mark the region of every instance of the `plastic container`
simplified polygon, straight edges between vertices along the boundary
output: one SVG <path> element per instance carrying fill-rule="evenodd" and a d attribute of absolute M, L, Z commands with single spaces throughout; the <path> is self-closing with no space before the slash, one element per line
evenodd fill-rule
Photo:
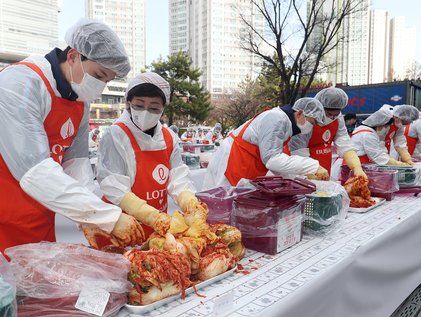
<path fill-rule="evenodd" d="M 396 193 L 400 194 L 402 193 L 417 194 L 421 193 L 421 185 L 417 185 L 419 186 L 405 187 L 403 187 Z"/>
<path fill-rule="evenodd" d="M 252 192 L 255 189 L 251 188 L 222 187 L 217 187 L 209 190 L 196 193 L 197 198 L 198 198 L 203 202 L 207 204 L 209 211 L 208 215 L 207 222 L 213 224 L 217 223 L 221 223 L 230 224 L 230 217 L 233 206 L 234 199 L 239 195 Z"/>
<path fill-rule="evenodd" d="M 370 165 L 366 166 L 362 166 L 369 180 L 368 186 L 373 196 L 385 198 L 390 201 L 393 197 L 393 193 L 399 191 L 398 172 L 395 170 L 378 170 Z M 343 185 L 349 178 L 353 176 L 352 171 L 346 166 L 341 166 L 341 184 Z"/>
<path fill-rule="evenodd" d="M 3 256 L 0 251 L 0 317 L 13 317 L 17 316 L 16 295 L 16 287 L 12 270 L 9 264 Z"/>
<path fill-rule="evenodd" d="M 1 276 L 0 277 L 0 316 L 5 317 L 12 317 L 16 316 L 15 297 L 15 291 L 12 286 L 4 280 L 3 280 Z"/>
<path fill-rule="evenodd" d="M 306 228 L 315 231 L 325 230 L 333 224 L 338 217 L 342 206 L 342 198 L 340 194 L 328 194 L 328 193 L 324 196 L 318 193 L 306 195 L 306 200 L 304 208 L 304 228 Z"/>
<path fill-rule="evenodd" d="M 182 159 L 185 164 L 191 169 L 199 169 L 200 167 L 200 159 L 199 155 L 197 155 L 189 153 L 182 153 Z"/>
<path fill-rule="evenodd" d="M 231 216 L 231 224 L 237 227 L 242 232 L 242 240 L 246 248 L 273 255 L 278 253 L 295 244 L 302 240 L 302 214 L 305 200 L 305 196 L 283 197 L 277 198 L 268 196 L 258 191 L 253 192 L 238 196 L 234 201 L 234 205 Z"/>
<path fill-rule="evenodd" d="M 193 143 L 183 143 L 182 146 L 183 152 L 187 153 L 198 154 L 201 152 L 200 146 L 196 145 Z"/>
<path fill-rule="evenodd" d="M 261 192 L 269 196 L 278 197 L 286 196 L 303 195 L 308 194 L 314 192 L 316 188 L 315 184 L 311 182 L 304 179 L 297 178 L 293 179 L 288 179 L 278 176 L 268 176 L 264 177 L 259 177 L 249 182 L 254 186 Z"/>
<path fill-rule="evenodd" d="M 386 166 L 379 166 L 377 167 L 379 171 L 397 171 L 398 173 L 398 182 L 400 187 L 412 187 L 417 185 L 419 181 L 420 173 L 419 169 L 411 167 Z"/>

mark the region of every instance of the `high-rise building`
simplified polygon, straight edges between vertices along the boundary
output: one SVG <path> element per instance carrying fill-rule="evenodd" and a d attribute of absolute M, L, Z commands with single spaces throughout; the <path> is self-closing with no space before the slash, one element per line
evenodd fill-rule
<path fill-rule="evenodd" d="M 188 52 L 193 62 L 193 66 L 202 70 L 201 82 L 208 90 L 215 100 L 221 94 L 228 93 L 237 87 L 239 83 L 247 77 L 255 78 L 260 71 L 261 61 L 254 55 L 242 49 L 240 40 L 241 36 L 246 29 L 240 17 L 240 11 L 262 35 L 264 28 L 263 16 L 259 14 L 250 1 L 238 0 L 197 0 L 193 1 L 181 0 L 169 0 L 169 51 L 171 55 L 181 51 Z"/>
<path fill-rule="evenodd" d="M 38 0 L 30 1 L 9 0 L 5 1 L 0 1 L 0 62 L 5 64 L 18 61 L 31 54 L 45 54 L 58 45 L 58 5 L 57 0 Z"/>
<path fill-rule="evenodd" d="M 359 1 L 359 6 L 354 13 L 347 18 L 347 28 L 348 32 L 346 45 L 348 50 L 347 54 L 348 62 L 346 82 L 351 85 L 355 85 L 366 84 L 368 80 L 369 50 L 369 33 L 370 27 L 369 20 L 370 16 L 369 11 L 369 0 L 365 0 L 360 2 Z"/>
<path fill-rule="evenodd" d="M 391 19 L 390 26 L 390 37 L 389 80 L 401 80 L 407 78 L 415 60 L 416 52 L 416 32 L 415 28 L 406 28 L 406 21 L 405 17 L 399 16 Z"/>
<path fill-rule="evenodd" d="M 370 25 L 369 2 L 368 0 L 359 1 L 354 13 L 345 18 L 332 43 L 337 43 L 336 47 L 326 54 L 322 61 L 323 70 L 319 74 L 319 78 L 335 84 L 340 83 L 346 83 L 352 85 L 367 84 L 369 63 L 368 59 L 369 51 L 369 29 Z M 333 7 L 339 12 L 343 6 L 343 0 L 330 0 L 324 2 L 320 16 L 330 16 Z M 317 26 L 310 37 L 307 47 L 308 49 L 322 42 L 321 38 L 323 33 L 319 26 Z M 308 7 L 312 4 L 308 1 Z"/>
<path fill-rule="evenodd" d="M 145 20 L 145 0 L 86 0 L 86 13 L 88 17 L 97 19 L 103 21 L 109 26 L 118 34 L 124 45 L 128 54 L 132 68 L 131 73 L 127 76 L 132 77 L 139 73 L 146 65 L 146 43 Z"/>
<path fill-rule="evenodd" d="M 370 10 L 370 38 L 368 76 L 368 84 L 377 83 L 382 83 L 387 81 L 389 65 L 389 18 L 387 10 Z"/>

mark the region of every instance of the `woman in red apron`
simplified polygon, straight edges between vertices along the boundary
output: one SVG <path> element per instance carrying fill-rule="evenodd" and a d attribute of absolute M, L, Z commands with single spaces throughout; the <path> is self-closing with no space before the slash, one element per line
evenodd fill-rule
<path fill-rule="evenodd" d="M 311 133 L 304 135 L 300 135 L 293 137 L 290 143 L 291 152 L 301 155 L 308 155 L 319 162 L 329 173 L 331 173 L 333 143 L 334 141 L 337 152 L 341 155 L 348 166 L 353 170 L 355 175 L 366 176 L 361 167 L 361 164 L 351 144 L 351 142 L 343 117 L 341 117 L 341 110 L 347 106 L 348 100 L 347 94 L 341 89 L 334 87 L 330 87 L 324 89 L 317 93 L 315 97 L 323 106 L 326 117 L 325 122 L 315 127 Z"/>
<path fill-rule="evenodd" d="M 393 125 L 392 123 L 389 133 L 386 135 L 385 142 L 386 147 L 390 154 L 391 141 L 393 140 L 395 149 L 399 155 L 401 161 L 410 165 L 413 165 L 411 154 L 408 150 L 407 138 L 405 135 L 405 125 L 407 126 L 419 118 L 419 112 L 417 108 L 411 105 L 399 105 L 392 108 L 393 114 Z M 411 143 L 411 148 L 413 145 Z"/>
<path fill-rule="evenodd" d="M 421 122 L 421 120 L 417 120 L 420 122 L 416 122 L 416 121 L 410 124 L 406 125 L 404 134 L 405 134 L 408 150 L 409 154 L 412 156 L 413 156 L 418 142 L 419 142 L 419 138 L 410 136 L 410 131 L 413 125 L 416 124 L 420 124 Z"/>
<path fill-rule="evenodd" d="M 303 129 L 312 128 L 315 122 L 323 122 L 323 109 L 320 103 L 311 98 L 302 98 L 296 102 L 294 106 L 278 107 L 260 113 L 233 132 L 223 143 L 210 162 L 204 182 L 204 189 L 207 189 L 228 184 L 235 186 L 241 178 L 253 179 L 259 176 L 264 176 L 269 171 L 278 174 L 292 174 L 301 175 L 323 173 L 327 174 L 314 159 L 296 156 L 290 156 L 290 151 L 288 145 L 291 135 L 295 133 L 301 133 L 299 126 Z"/>
<path fill-rule="evenodd" d="M 159 121 L 163 113 L 165 105 L 169 105 L 170 93 L 170 87 L 167 81 L 157 74 L 149 72 L 140 74 L 129 83 L 126 94 L 126 109 L 117 121 L 102 138 L 99 148 L 98 179 L 105 198 L 111 202 L 118 205 L 126 212 L 132 215 L 142 223 L 143 229 L 147 238 L 154 230 L 163 235 L 169 229 L 170 218 L 167 214 L 168 208 L 168 195 L 171 195 L 183 210 L 198 202 L 194 194 L 195 189 L 191 181 L 188 167 L 182 162 L 178 136 L 168 128 L 163 127 Z"/>
<path fill-rule="evenodd" d="M 352 143 L 359 156 L 361 163 L 365 164 L 369 163 L 373 163 L 381 165 L 402 165 L 403 163 L 395 160 L 387 153 L 384 146 L 382 145 L 381 140 L 387 135 L 390 130 L 390 126 L 392 123 L 393 114 L 388 106 L 383 106 L 383 107 L 371 115 L 365 120 L 364 120 L 360 126 L 356 128 L 352 134 Z"/>

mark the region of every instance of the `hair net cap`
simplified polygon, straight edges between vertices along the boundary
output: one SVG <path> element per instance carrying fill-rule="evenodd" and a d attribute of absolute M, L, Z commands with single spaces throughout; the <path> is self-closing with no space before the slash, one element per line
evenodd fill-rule
<path fill-rule="evenodd" d="M 115 72 L 118 77 L 124 77 L 130 72 L 130 63 L 126 51 L 122 42 L 115 32 L 105 24 L 102 22 L 94 19 L 82 18 L 66 32 L 65 41 L 69 46 L 75 49 L 90 60 L 94 61 L 106 68 Z"/>
<path fill-rule="evenodd" d="M 216 129 L 222 130 L 222 125 L 220 123 L 216 123 L 214 127 Z"/>
<path fill-rule="evenodd" d="M 177 134 L 179 133 L 179 129 L 176 125 L 172 125 L 168 128 L 170 129 Z"/>
<path fill-rule="evenodd" d="M 293 110 L 298 111 L 303 111 L 304 116 L 310 117 L 315 119 L 319 124 L 324 124 L 326 118 L 323 106 L 317 99 L 308 97 L 303 97 L 305 98 L 298 99 L 294 104 L 292 108 Z"/>
<path fill-rule="evenodd" d="M 161 90 L 165 97 L 165 105 L 168 105 L 170 101 L 170 93 L 171 95 L 170 86 L 169 84 L 166 80 L 156 73 L 152 72 L 146 72 L 140 74 L 132 79 L 130 81 L 126 90 L 125 96 L 126 100 L 126 106 L 127 104 L 127 97 L 130 90 L 139 85 L 147 83 L 152 84 Z"/>
<path fill-rule="evenodd" d="M 388 123 L 393 116 L 393 110 L 392 112 L 393 107 L 390 106 L 385 104 L 378 110 L 372 114 L 366 119 L 361 123 L 363 124 L 372 127 L 376 127 L 384 125 Z"/>
<path fill-rule="evenodd" d="M 336 109 L 340 110 L 346 107 L 348 103 L 348 97 L 344 90 L 334 87 L 331 87 L 323 89 L 316 94 L 315 98 L 322 103 L 323 107 L 329 109 Z"/>
<path fill-rule="evenodd" d="M 397 117 L 403 121 L 410 122 L 417 120 L 419 117 L 419 112 L 417 108 L 411 105 L 398 105 L 393 108 L 393 115 Z"/>

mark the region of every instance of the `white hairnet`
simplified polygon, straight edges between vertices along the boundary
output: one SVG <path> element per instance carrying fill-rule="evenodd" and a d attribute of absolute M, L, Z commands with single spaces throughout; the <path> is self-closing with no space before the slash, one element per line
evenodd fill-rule
<path fill-rule="evenodd" d="M 329 109 L 338 109 L 340 110 L 346 107 L 348 103 L 348 97 L 346 93 L 341 89 L 334 87 L 329 87 L 320 91 L 316 94 L 315 98 L 322 103 L 323 107 Z"/>
<path fill-rule="evenodd" d="M 138 75 L 132 79 L 130 81 L 126 90 L 125 96 L 126 102 L 126 108 L 128 108 L 127 101 L 127 97 L 130 90 L 139 85 L 143 84 L 148 83 L 152 84 L 161 90 L 165 97 L 165 105 L 168 105 L 170 101 L 170 93 L 171 95 L 170 87 L 169 83 L 163 78 L 158 74 L 153 72 L 146 72 Z"/>
<path fill-rule="evenodd" d="M 170 129 L 177 134 L 179 133 L 179 129 L 176 125 L 172 125 L 168 128 Z"/>
<path fill-rule="evenodd" d="M 120 39 L 114 31 L 102 22 L 95 20 L 86 18 L 82 18 L 67 31 L 65 35 L 65 42 L 71 47 L 75 49 L 84 56 L 91 60 L 96 62 L 104 67 L 114 71 L 118 77 L 124 77 L 130 72 L 130 63 L 124 46 Z"/>
<path fill-rule="evenodd" d="M 216 129 L 222 130 L 222 125 L 220 123 L 216 123 L 214 127 Z"/>
<path fill-rule="evenodd" d="M 372 127 L 376 127 L 384 125 L 388 123 L 393 116 L 393 112 L 392 110 L 393 108 L 389 105 L 385 104 L 377 111 L 372 114 L 366 119 L 361 123 L 363 124 Z"/>
<path fill-rule="evenodd" d="M 419 112 L 417 108 L 411 105 L 398 105 L 393 108 L 393 115 L 406 122 L 411 122 L 417 120 L 419 116 Z"/>
<path fill-rule="evenodd" d="M 292 108 L 293 110 L 298 111 L 302 110 L 304 115 L 308 117 L 314 118 L 319 124 L 324 124 L 325 120 L 325 113 L 323 107 L 323 106 L 317 99 L 308 97 L 303 97 L 305 98 L 298 99 L 294 104 Z"/>

